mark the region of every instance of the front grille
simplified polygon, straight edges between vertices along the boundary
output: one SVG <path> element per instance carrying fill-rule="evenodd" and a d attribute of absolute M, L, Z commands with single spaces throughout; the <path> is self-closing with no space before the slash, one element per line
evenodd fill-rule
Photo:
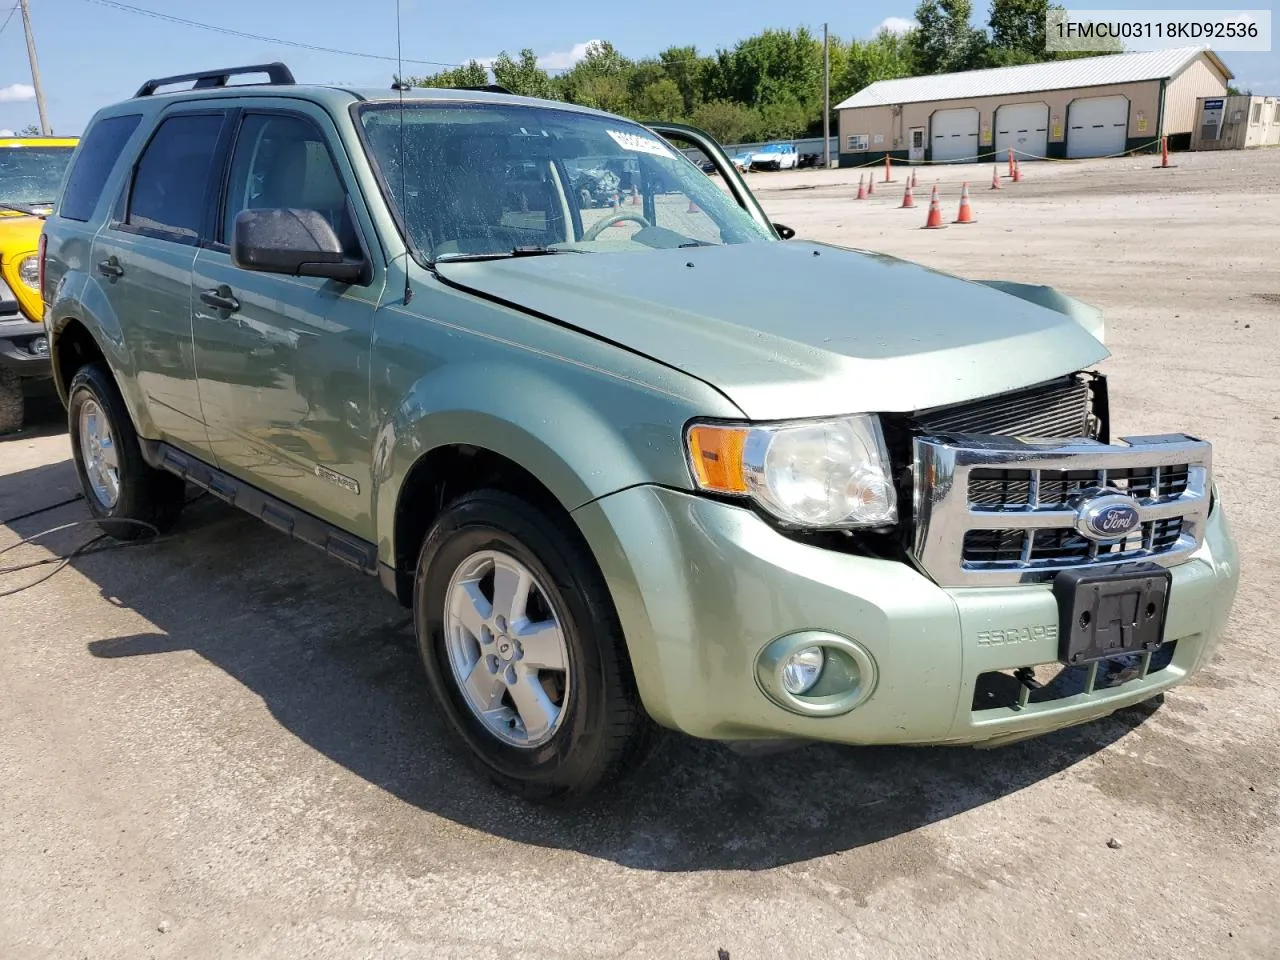
<path fill-rule="evenodd" d="M 1087 489 L 1111 488 L 1138 498 L 1164 500 L 1178 497 L 1186 490 L 1189 479 L 1189 464 L 1177 464 L 1167 467 L 1144 467 L 1108 470 L 1060 470 L 974 469 L 969 476 L 969 504 L 977 509 L 997 511 L 1010 509 L 1021 510 L 1029 507 L 1061 508 Z"/>
<path fill-rule="evenodd" d="M 949 586 L 1039 582 L 1050 579 L 1059 569 L 1146 559 L 1170 566 L 1199 549 L 1209 508 L 1211 449 L 1208 443 L 1182 435 L 1160 437 L 1126 438 L 1120 446 L 1092 440 L 1036 441 L 1007 437 L 918 437 L 914 440 L 912 505 L 915 527 L 911 550 L 913 557 L 938 583 Z M 1090 498 L 1100 494 L 1127 495 L 1138 514 L 1137 527 L 1121 540 L 1092 538 L 1080 516 Z"/>
<path fill-rule="evenodd" d="M 1105 543 L 1089 540 L 1072 528 L 970 530 L 965 536 L 962 553 L 963 563 L 974 567 L 987 564 L 1012 565 L 1033 561 L 1049 561 L 1078 564 L 1093 562 L 1099 558 L 1112 560 L 1140 558 L 1146 552 L 1162 552 L 1176 546 L 1182 534 L 1182 517 L 1171 517 L 1143 523 L 1137 531 L 1120 541 Z"/>
<path fill-rule="evenodd" d="M 914 415 L 915 424 L 922 433 L 934 435 L 976 435 L 1009 436 L 1033 439 L 1054 438 L 1076 438 L 1094 435 L 1091 417 L 1091 387 L 1082 376 L 1071 376 L 1011 392 L 951 406 L 921 411 Z"/>

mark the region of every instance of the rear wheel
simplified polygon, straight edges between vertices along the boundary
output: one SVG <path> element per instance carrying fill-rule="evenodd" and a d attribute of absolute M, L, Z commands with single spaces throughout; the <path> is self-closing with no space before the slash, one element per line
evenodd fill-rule
<path fill-rule="evenodd" d="M 185 499 L 185 483 L 178 476 L 150 467 L 142 457 L 140 444 L 123 400 L 110 374 L 95 362 L 79 368 L 68 388 L 68 419 L 73 456 L 88 507 L 104 532 L 118 540 L 133 540 L 153 535 L 171 528 L 178 518 Z"/>
<path fill-rule="evenodd" d="M 626 656 L 623 635 L 603 580 L 584 545 L 531 504 L 500 491 L 479 491 L 467 494 L 445 509 L 426 537 L 418 563 L 414 595 L 415 626 L 430 689 L 469 756 L 485 774 L 509 790 L 541 802 L 569 802 L 611 781 L 648 751 L 655 729 L 643 711 Z"/>
<path fill-rule="evenodd" d="M 23 427 L 25 403 L 22 381 L 15 372 L 7 368 L 0 368 L 0 435 L 16 432 Z"/>

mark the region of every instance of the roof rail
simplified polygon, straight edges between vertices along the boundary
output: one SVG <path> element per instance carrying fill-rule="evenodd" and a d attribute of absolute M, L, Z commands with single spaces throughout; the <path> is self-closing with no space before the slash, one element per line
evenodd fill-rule
<path fill-rule="evenodd" d="M 285 64 L 277 61 L 271 63 L 204 71 L 149 80 L 140 87 L 134 97 L 152 96 L 159 87 L 181 82 L 195 81 L 192 90 L 219 88 L 227 86 L 231 77 L 235 76 L 267 73 L 270 85 L 291 85 L 295 83 L 294 75 Z"/>
<path fill-rule="evenodd" d="M 513 91 L 499 84 L 486 84 L 477 86 L 466 86 L 458 88 L 465 90 L 496 93 L 502 94 L 515 95 Z"/>

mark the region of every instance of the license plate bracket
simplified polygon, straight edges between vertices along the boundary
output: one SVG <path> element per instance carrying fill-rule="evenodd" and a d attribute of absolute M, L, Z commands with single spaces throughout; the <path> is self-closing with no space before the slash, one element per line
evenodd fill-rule
<path fill-rule="evenodd" d="M 1110 567 L 1061 571 L 1053 580 L 1053 590 L 1059 610 L 1059 660 L 1066 665 L 1080 665 L 1113 657 L 1155 650 L 1162 644 L 1172 578 L 1170 571 L 1154 563 L 1134 562 Z"/>

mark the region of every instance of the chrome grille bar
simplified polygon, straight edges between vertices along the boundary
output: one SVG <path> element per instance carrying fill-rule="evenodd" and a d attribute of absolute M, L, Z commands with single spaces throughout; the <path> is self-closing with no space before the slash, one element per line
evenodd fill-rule
<path fill-rule="evenodd" d="M 920 437 L 914 441 L 914 510 L 916 521 L 912 549 L 915 560 L 933 579 L 945 586 L 1013 584 L 1044 581 L 1061 569 L 1147 559 L 1170 567 L 1199 549 L 1208 512 L 1211 481 L 1211 445 L 1182 433 L 1164 436 L 1125 438 L 1116 446 L 1091 440 L 1033 441 L 1000 436 Z M 1131 494 L 1136 504 L 1140 525 L 1123 540 L 1099 543 L 1078 533 L 1073 498 L 1084 490 Z M 1011 485 L 1007 477 L 1015 472 L 1026 479 Z M 1044 496 L 1049 476 L 1056 493 Z M 985 480 L 991 472 L 1001 472 L 1002 480 Z M 971 493 L 971 474 L 981 473 Z M 1175 480 L 1162 490 L 1164 475 Z M 977 538 L 967 551 L 971 533 Z"/>

